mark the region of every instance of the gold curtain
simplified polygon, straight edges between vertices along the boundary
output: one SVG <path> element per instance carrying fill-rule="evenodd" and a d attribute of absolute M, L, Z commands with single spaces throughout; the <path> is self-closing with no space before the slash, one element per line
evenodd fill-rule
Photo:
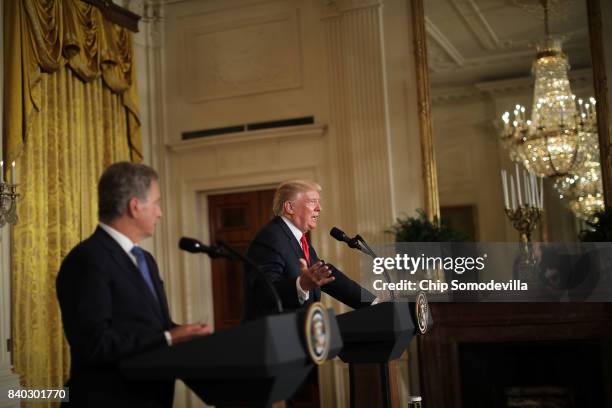
<path fill-rule="evenodd" d="M 55 278 L 62 259 L 72 247 L 92 232 L 97 222 L 97 179 L 105 167 L 118 160 L 141 160 L 137 94 L 131 32 L 106 21 L 99 10 L 79 0 L 6 0 L 5 5 L 5 32 L 4 161 L 16 160 L 21 199 L 18 204 L 19 223 L 13 227 L 12 252 L 12 305 L 13 363 L 24 385 L 31 387 L 58 387 L 65 381 L 69 366 L 69 354 L 63 335 L 59 310 L 55 294 Z"/>

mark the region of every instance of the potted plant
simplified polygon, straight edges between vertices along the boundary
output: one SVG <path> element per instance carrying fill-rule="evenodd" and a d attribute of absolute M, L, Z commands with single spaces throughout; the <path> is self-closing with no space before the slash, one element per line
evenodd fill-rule
<path fill-rule="evenodd" d="M 395 242 L 464 242 L 468 240 L 468 236 L 462 232 L 452 229 L 447 222 L 436 217 L 432 220 L 429 220 L 423 209 L 417 209 L 417 217 L 412 217 L 406 216 L 397 218 L 395 223 L 387 232 L 395 234 Z"/>
<path fill-rule="evenodd" d="M 386 232 L 394 234 L 397 247 L 396 250 L 397 253 L 405 252 L 405 248 L 400 248 L 401 243 L 413 242 L 415 243 L 453 243 L 464 242 L 469 239 L 468 235 L 460 231 L 455 230 L 449 226 L 445 220 L 435 217 L 431 221 L 427 216 L 424 210 L 416 209 L 417 217 L 406 216 L 397 218 L 395 224 Z M 430 245 L 425 245 L 421 246 L 417 244 L 417 247 L 411 246 L 409 252 L 421 253 L 434 252 L 431 254 L 441 255 L 444 257 L 466 250 L 464 245 L 441 245 L 435 248 Z M 427 279 L 433 281 L 447 281 L 451 273 L 437 266 L 433 268 L 426 268 L 421 271 L 423 279 Z M 467 273 L 460 278 L 464 279 L 471 273 Z"/>

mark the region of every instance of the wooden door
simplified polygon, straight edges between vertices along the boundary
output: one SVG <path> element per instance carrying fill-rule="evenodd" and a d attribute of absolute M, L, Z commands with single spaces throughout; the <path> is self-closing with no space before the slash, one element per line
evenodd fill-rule
<path fill-rule="evenodd" d="M 274 190 L 259 191 L 214 195 L 208 196 L 208 201 L 211 243 L 221 239 L 226 241 L 240 253 L 246 253 L 248 245 L 259 229 L 273 217 L 272 204 Z M 243 266 L 240 262 L 223 259 L 212 260 L 212 275 L 215 330 L 219 331 L 231 328 L 239 324 L 242 316 L 244 302 L 243 287 Z"/>

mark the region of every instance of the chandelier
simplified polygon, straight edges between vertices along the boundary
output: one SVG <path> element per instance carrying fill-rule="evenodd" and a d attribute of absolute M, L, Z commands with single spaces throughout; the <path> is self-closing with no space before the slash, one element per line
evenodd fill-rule
<path fill-rule="evenodd" d="M 532 73 L 534 77 L 534 92 L 530 118 L 527 117 L 526 107 L 516 104 L 512 119 L 509 111 L 502 114 L 503 128 L 501 136 L 502 145 L 507 149 L 511 160 L 521 164 L 531 173 L 541 177 L 555 177 L 554 186 L 561 198 L 567 200 L 571 209 L 579 218 L 590 219 L 595 212 L 603 208 L 603 188 L 601 180 L 595 101 L 592 97 L 586 100 L 578 98 L 572 93 L 568 77 L 569 62 L 561 47 L 561 41 L 550 36 L 548 24 L 548 0 L 542 0 L 544 15 L 546 39 L 537 46 L 537 55 L 532 67 Z"/>
<path fill-rule="evenodd" d="M 549 27 L 549 0 L 542 0 L 541 4 L 544 12 L 545 39 L 537 45 L 537 55 L 532 67 L 532 73 L 534 77 L 534 93 L 530 119 L 527 118 L 525 107 L 517 104 L 514 110 L 514 117 L 511 122 L 509 112 L 505 112 L 502 116 L 504 127 L 501 138 L 504 146 L 509 149 L 512 160 L 523 164 L 528 171 L 540 177 L 555 177 L 567 175 L 582 165 L 584 157 L 580 150 L 583 146 L 580 142 L 580 134 L 586 132 L 596 132 L 596 123 L 594 119 L 595 101 L 592 97 L 587 104 L 576 98 L 571 89 L 568 77 L 569 62 L 561 47 L 561 41 L 551 37 Z"/>
<path fill-rule="evenodd" d="M 586 133 L 596 133 L 595 101 L 592 97 L 586 103 L 581 99 L 577 99 L 571 90 L 567 73 L 569 68 L 567 57 L 563 54 L 559 40 L 548 38 L 538 47 L 538 53 L 532 69 L 535 78 L 533 102 L 530 119 L 527 118 L 525 106 L 515 105 L 514 117 L 511 123 L 509 111 L 503 114 L 504 129 L 502 135 L 502 143 L 510 152 L 511 159 L 524 165 L 526 169 L 540 177 L 555 177 L 568 175 L 583 165 L 585 156 L 582 150 L 585 146 L 581 143 L 582 135 Z"/>
<path fill-rule="evenodd" d="M 599 158 L 599 146 L 597 133 L 588 133 L 582 135 L 582 139 L 580 143 L 585 145 L 584 152 L 586 156 L 583 165 L 578 169 L 576 173 L 561 177 L 556 179 L 554 185 L 555 190 L 559 193 L 559 197 L 568 201 L 569 207 L 578 218 L 585 220 L 591 220 L 596 212 L 603 210 L 604 206 L 603 193 L 603 186 L 601 176 L 601 170 Z"/>

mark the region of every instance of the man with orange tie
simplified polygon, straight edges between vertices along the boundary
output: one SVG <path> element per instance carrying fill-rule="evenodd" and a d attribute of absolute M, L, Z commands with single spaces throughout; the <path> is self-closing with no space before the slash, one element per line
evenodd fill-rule
<path fill-rule="evenodd" d="M 332 265 L 319 260 L 314 249 L 307 240 L 307 233 L 316 228 L 321 209 L 320 193 L 322 188 L 314 181 L 300 180 L 290 180 L 280 184 L 276 190 L 273 202 L 273 210 L 275 217 L 258 232 L 248 248 L 247 255 L 259 266 L 274 285 L 281 299 L 285 311 L 297 310 L 319 300 L 321 290 L 342 302 L 355 309 L 368 306 L 374 301 L 375 297 Z M 248 268 L 245 283 L 245 304 L 244 319 L 249 320 L 265 315 L 275 313 L 275 302 L 273 296 L 256 274 Z"/>

